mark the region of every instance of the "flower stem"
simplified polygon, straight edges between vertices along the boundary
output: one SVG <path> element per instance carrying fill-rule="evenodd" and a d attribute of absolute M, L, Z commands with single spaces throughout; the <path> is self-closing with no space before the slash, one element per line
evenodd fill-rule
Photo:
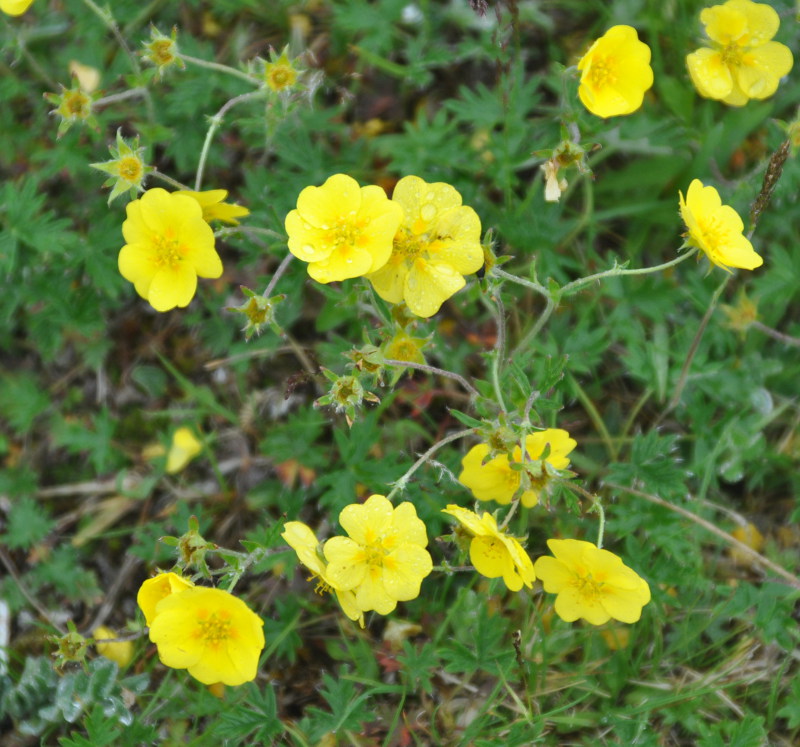
<path fill-rule="evenodd" d="M 555 309 L 556 304 L 552 297 L 548 295 L 545 307 L 533 327 L 529 330 L 518 344 L 514 350 L 511 357 L 513 357 L 527 348 L 537 336 L 546 323 L 549 319 Z"/>
<path fill-rule="evenodd" d="M 683 262 L 697 253 L 698 247 L 692 247 L 685 253 L 668 262 L 656 266 L 633 269 L 627 269 L 616 266 L 608 270 L 575 280 L 561 287 L 558 292 L 559 297 L 564 297 L 575 293 L 585 286 L 597 280 L 622 275 L 640 275 L 654 273 L 667 269 Z"/>
<path fill-rule="evenodd" d="M 270 280 L 270 281 L 263 294 L 264 298 L 269 298 L 269 297 L 279 280 L 286 270 L 295 256 L 288 252 L 287 254 L 281 262 Z"/>
<path fill-rule="evenodd" d="M 96 108 L 131 98 L 140 97 L 147 97 L 149 93 L 146 88 L 138 87 L 129 90 L 103 97 L 93 102 L 93 107 Z"/>
<path fill-rule="evenodd" d="M 581 486 L 563 479 L 559 479 L 558 482 L 569 490 L 575 493 L 579 493 L 593 503 L 588 510 L 599 514 L 598 538 L 596 543 L 598 548 L 602 550 L 606 517 L 600 497 L 588 491 Z"/>
<path fill-rule="evenodd" d="M 687 381 L 690 368 L 706 328 L 717 306 L 719 298 L 733 275 L 727 275 L 723 281 L 715 291 L 711 299 L 710 303 L 694 337 L 680 373 L 679 379 L 672 397 L 662 415 L 662 416 L 676 407 L 679 402 Z"/>
<path fill-rule="evenodd" d="M 155 168 L 151 173 L 151 175 L 174 187 L 179 190 L 191 191 L 190 187 L 172 178 Z"/>
<path fill-rule="evenodd" d="M 543 286 L 537 282 L 525 279 L 509 273 L 496 266 L 491 269 L 491 274 L 495 276 L 533 290 L 549 299 L 551 298 L 550 292 Z"/>
<path fill-rule="evenodd" d="M 773 562 L 750 547 L 716 526 L 716 525 L 681 507 L 668 502 L 657 496 L 632 488 L 614 484 L 606 483 L 606 487 L 639 497 L 652 503 L 668 509 L 685 517 L 717 536 L 730 545 L 738 549 L 759 564 L 785 579 L 794 589 L 800 589 L 800 578 L 794 575 L 781 566 Z"/>
<path fill-rule="evenodd" d="M 794 337 L 778 331 L 758 321 L 754 321 L 749 325 L 753 328 L 758 330 L 764 334 L 787 345 L 795 347 L 800 347 L 800 338 Z"/>
<path fill-rule="evenodd" d="M 202 183 L 203 174 L 211 143 L 215 133 L 222 123 L 225 114 L 232 108 L 238 104 L 258 98 L 264 95 L 262 91 L 256 91 L 234 97 L 225 103 L 217 113 L 210 119 L 210 123 L 200 156 L 195 182 L 194 191 L 199 191 Z M 194 58 L 187 58 L 193 61 Z"/>
<path fill-rule="evenodd" d="M 496 320 L 497 335 L 490 368 L 490 373 L 498 405 L 500 406 L 501 411 L 506 412 L 506 408 L 500 384 L 500 367 L 501 361 L 505 353 L 505 339 L 506 335 L 505 312 L 501 297 L 498 293 L 492 300 L 496 303 L 496 307 L 490 308 Z M 491 306 L 491 301 L 486 300 L 486 304 Z"/>
<path fill-rule="evenodd" d="M 204 68 L 213 70 L 234 76 L 260 87 L 263 81 L 249 74 L 232 67 L 226 65 L 197 58 L 180 53 L 180 59 L 184 61 Z"/>
<path fill-rule="evenodd" d="M 386 497 L 389 501 L 398 493 L 404 490 L 410 478 L 416 471 L 420 467 L 437 451 L 444 446 L 455 441 L 465 437 L 473 433 L 474 429 L 471 428 L 462 430 L 445 437 L 431 446 L 409 469 L 401 478 L 394 482 L 392 490 Z"/>
<path fill-rule="evenodd" d="M 454 372 L 428 365 L 407 361 L 402 361 L 391 359 L 383 359 L 383 364 L 391 366 L 406 367 L 424 371 L 433 374 L 437 374 L 458 381 L 462 386 L 466 390 L 473 396 L 477 397 L 480 396 L 479 391 L 462 376 Z"/>

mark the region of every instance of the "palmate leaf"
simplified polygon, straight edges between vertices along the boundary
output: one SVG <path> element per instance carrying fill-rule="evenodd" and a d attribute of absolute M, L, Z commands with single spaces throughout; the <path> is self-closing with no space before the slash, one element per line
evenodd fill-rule
<path fill-rule="evenodd" d="M 682 497 L 686 494 L 686 470 L 680 466 L 680 461 L 676 451 L 677 436 L 673 435 L 660 436 L 655 430 L 646 434 L 637 436 L 632 444 L 630 456 L 627 462 L 616 462 L 609 465 L 606 481 L 637 488 L 660 496 L 665 499 Z"/>
<path fill-rule="evenodd" d="M 320 691 L 330 707 L 330 712 L 314 707 L 307 708 L 309 719 L 303 719 L 312 739 L 320 739 L 330 733 L 338 733 L 341 729 L 360 732 L 362 723 L 373 720 L 374 714 L 367 704 L 372 693 L 366 692 L 358 693 L 356 686 L 351 680 L 341 677 L 337 679 L 328 674 L 323 674 L 323 686 Z"/>
<path fill-rule="evenodd" d="M 262 691 L 254 684 L 249 684 L 245 691 L 246 698 L 240 703 L 222 711 L 212 733 L 221 739 L 230 740 L 230 743 L 243 743 L 246 738 L 250 744 L 266 744 L 283 731 L 283 726 L 277 715 L 277 705 L 273 687 L 267 684 Z"/>

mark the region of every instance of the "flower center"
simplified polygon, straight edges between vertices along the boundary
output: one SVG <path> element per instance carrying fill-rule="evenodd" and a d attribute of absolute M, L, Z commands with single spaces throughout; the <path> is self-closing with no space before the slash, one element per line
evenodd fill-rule
<path fill-rule="evenodd" d="M 230 637 L 231 620 L 223 613 L 219 614 L 215 612 L 206 617 L 201 617 L 198 621 L 198 625 L 200 629 L 200 637 L 208 643 L 218 643 Z"/>
<path fill-rule="evenodd" d="M 140 162 L 137 158 L 128 157 L 121 160 L 119 164 L 119 175 L 124 179 L 132 182 L 136 181 L 140 178 L 141 170 Z"/>
<path fill-rule="evenodd" d="M 269 76 L 271 87 L 275 90 L 280 90 L 293 85 L 296 77 L 293 70 L 285 66 L 281 66 L 275 68 L 270 71 Z"/>
<path fill-rule="evenodd" d="M 616 68 L 613 58 L 605 57 L 595 57 L 592 61 L 589 73 L 589 78 L 592 86 L 596 88 L 602 88 L 608 86 L 613 86 L 617 81 Z"/>
<path fill-rule="evenodd" d="M 593 579 L 591 572 L 584 575 L 575 574 L 572 584 L 586 601 L 595 603 L 602 592 L 603 582 L 599 582 Z"/>
<path fill-rule="evenodd" d="M 699 232 L 699 236 L 695 237 L 697 239 L 701 249 L 708 251 L 716 251 L 723 247 L 726 243 L 728 231 L 718 220 L 712 217 L 697 221 Z"/>
<path fill-rule="evenodd" d="M 722 50 L 722 60 L 725 65 L 729 67 L 737 67 L 741 65 L 744 52 L 743 46 L 736 42 L 732 42 L 724 47 Z"/>
<path fill-rule="evenodd" d="M 160 267 L 168 267 L 175 269 L 184 259 L 185 250 L 181 245 L 179 240 L 169 235 L 165 236 L 159 236 L 155 238 L 156 264 Z"/>

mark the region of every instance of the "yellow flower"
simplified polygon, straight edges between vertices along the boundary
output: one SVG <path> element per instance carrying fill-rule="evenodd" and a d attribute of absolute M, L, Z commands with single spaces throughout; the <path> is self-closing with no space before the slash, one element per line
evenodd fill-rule
<path fill-rule="evenodd" d="M 600 625 L 612 618 L 629 624 L 640 620 L 642 607 L 650 601 L 651 595 L 647 582 L 626 566 L 618 556 L 589 542 L 568 539 L 546 541 L 554 557 L 546 556 L 538 558 L 534 566 L 537 577 L 542 581 L 545 591 L 556 594 L 555 611 L 566 623 L 582 618 L 594 625 Z"/>
<path fill-rule="evenodd" d="M 344 174 L 337 174 L 328 178 L 321 187 L 305 187 L 298 197 L 296 210 L 292 210 L 286 217 L 285 226 L 289 237 L 288 246 L 291 253 L 308 264 L 308 274 L 322 284 L 365 275 L 383 266 L 391 254 L 393 237 L 402 219 L 402 208 L 388 199 L 384 191 L 378 186 L 360 187 L 354 179 Z"/>
<path fill-rule="evenodd" d="M 511 462 L 506 454 L 501 454 L 483 463 L 491 449 L 487 444 L 478 444 L 471 449 L 462 460 L 463 469 L 458 480 L 471 490 L 476 499 L 483 501 L 493 500 L 503 505 L 508 504 L 520 487 L 522 480 L 522 470 L 512 469 L 512 464 L 522 464 L 522 452 L 518 445 L 513 449 Z M 557 470 L 565 469 L 569 464 L 567 456 L 577 445 L 575 440 L 569 437 L 568 432 L 562 429 L 546 429 L 546 430 L 526 436 L 526 450 L 527 454 L 524 464 L 539 460 L 549 443 L 550 452 L 544 462 Z M 521 496 L 522 505 L 529 508 L 538 504 L 540 491 L 546 484 L 548 476 L 544 468 L 539 476 L 531 477 L 531 487 L 523 492 Z"/>
<path fill-rule="evenodd" d="M 781 78 L 791 70 L 793 63 L 792 53 L 787 46 L 771 40 L 778 30 L 780 22 L 778 13 L 769 5 L 743 0 L 729 0 L 723 4 L 704 9 L 699 16 L 711 41 L 711 47 L 703 47 L 688 55 L 686 61 L 691 78 L 699 93 L 704 97 L 719 100 L 733 106 L 743 106 L 750 99 L 764 99 L 774 94 Z"/>
<path fill-rule="evenodd" d="M 123 224 L 122 229 L 126 244 L 121 250 L 118 259 L 119 269 L 124 278 L 134 283 L 137 292 L 158 311 L 187 306 L 195 294 L 198 277 L 216 278 L 222 275 L 222 264 L 215 249 L 213 232 L 203 218 L 199 202 L 185 195 L 171 194 L 160 188 L 146 190 L 140 199 L 130 202 L 127 206 L 127 219 Z"/>
<path fill-rule="evenodd" d="M 428 184 L 417 176 L 407 176 L 400 180 L 394 190 L 392 201 L 402 207 L 405 216 L 395 238 L 392 254 L 385 266 L 367 276 L 380 297 L 392 303 L 405 302 L 413 314 L 426 318 L 436 313 L 444 302 L 467 284 L 463 275 L 477 272 L 483 264 L 484 258 L 481 240 L 481 221 L 472 208 L 462 205 L 462 197 L 451 185 L 443 183 Z"/>
<path fill-rule="evenodd" d="M 581 79 L 578 93 L 581 101 L 591 113 L 604 118 L 632 113 L 642 105 L 644 94 L 653 84 L 653 72 L 650 66 L 651 52 L 649 47 L 639 40 L 635 29 L 626 25 L 618 25 L 609 29 L 603 36 L 596 40 L 578 63 Z"/>
<path fill-rule="evenodd" d="M 120 668 L 126 667 L 132 659 L 134 646 L 132 641 L 102 642 L 97 639 L 112 639 L 118 636 L 113 630 L 104 626 L 99 626 L 94 630 L 92 634 L 96 641 L 95 646 L 98 653 L 108 659 L 117 663 Z"/>
<path fill-rule="evenodd" d="M 174 194 L 190 196 L 201 205 L 203 219 L 209 223 L 214 219 L 232 225 L 239 225 L 237 218 L 249 215 L 250 211 L 246 207 L 233 203 L 225 203 L 224 201 L 228 194 L 227 190 L 219 189 L 199 192 L 187 190 L 177 190 Z"/>
<path fill-rule="evenodd" d="M 182 592 L 193 587 L 192 581 L 170 572 L 160 574 L 143 582 L 137 595 L 137 603 L 145 616 L 146 624 L 150 626 L 156 615 L 156 608 L 159 602 L 173 594 Z"/>
<path fill-rule="evenodd" d="M 334 588 L 355 592 L 357 608 L 363 611 L 373 610 L 384 615 L 394 610 L 398 601 L 408 601 L 419 596 L 421 581 L 432 571 L 432 560 L 426 549 L 427 537 L 424 523 L 417 517 L 414 505 L 406 501 L 395 508 L 383 495 L 372 495 L 362 504 L 353 504 L 343 508 L 338 520 L 350 537 L 332 537 L 325 542 L 323 550 L 328 563 L 327 577 Z"/>
<path fill-rule="evenodd" d="M 287 522 L 281 535 L 288 545 L 294 549 L 301 563 L 312 572 L 312 579 L 315 575 L 321 582 L 316 589 L 319 593 L 334 591 L 342 609 L 348 618 L 359 622 L 360 626 L 364 627 L 364 614 L 357 606 L 354 592 L 337 589 L 327 576 L 327 564 L 321 552 L 320 545 L 312 529 L 300 521 Z"/>
<path fill-rule="evenodd" d="M 253 680 L 256 675 L 259 657 L 265 643 L 262 619 L 241 600 L 224 590 L 204 587 L 195 587 L 167 597 L 158 603 L 155 617 L 149 629 L 150 640 L 156 644 L 161 662 L 168 667 L 188 670 L 189 674 L 204 684 L 222 683 L 226 685 L 237 685 Z"/>
<path fill-rule="evenodd" d="M 265 62 L 264 72 L 264 76 L 267 86 L 275 93 L 290 89 L 294 86 L 297 80 L 298 71 L 288 58 L 286 49 L 284 49 L 280 56 L 268 63 Z"/>
<path fill-rule="evenodd" d="M 178 473 L 186 467 L 190 461 L 202 451 L 204 445 L 197 438 L 190 428 L 186 427 L 181 427 L 174 433 L 169 451 L 167 457 L 166 472 L 170 474 Z"/>
<path fill-rule="evenodd" d="M 480 574 L 489 578 L 502 577 L 505 584 L 512 591 L 519 591 L 525 584 L 529 589 L 536 578 L 532 561 L 518 540 L 499 529 L 494 517 L 485 511 L 482 516 L 469 510 L 450 503 L 443 511 L 456 518 L 472 537 L 469 547 L 470 560 Z"/>
<path fill-rule="evenodd" d="M 33 0 L 0 0 L 0 11 L 12 16 L 18 16 L 23 14 L 29 7 L 32 4 Z"/>
<path fill-rule="evenodd" d="M 730 272 L 729 266 L 751 270 L 763 264 L 763 259 L 753 248 L 752 244 L 743 234 L 743 222 L 735 210 L 730 206 L 722 205 L 720 195 L 713 186 L 704 186 L 700 180 L 694 178 L 689 187 L 685 201 L 683 195 L 679 192 L 680 214 L 687 227 L 686 242 L 688 246 L 697 247 L 704 252 L 712 263 Z"/>

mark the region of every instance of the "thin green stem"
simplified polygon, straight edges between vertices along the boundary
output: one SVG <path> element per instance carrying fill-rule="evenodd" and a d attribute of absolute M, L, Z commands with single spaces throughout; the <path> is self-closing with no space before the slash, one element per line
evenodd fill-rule
<path fill-rule="evenodd" d="M 650 267 L 633 269 L 627 269 L 616 266 L 608 270 L 575 280 L 561 287 L 558 292 L 560 297 L 571 295 L 578 291 L 583 287 L 597 280 L 604 279 L 610 277 L 625 275 L 643 275 L 658 272 L 675 266 L 685 261 L 696 254 L 699 249 L 696 247 L 692 247 L 687 252 L 668 262 L 658 265 Z"/>
<path fill-rule="evenodd" d="M 520 504 L 520 496 L 511 503 L 508 512 L 505 517 L 503 521 L 498 528 L 501 531 L 505 530 L 513 516 L 514 516 Z"/>
<path fill-rule="evenodd" d="M 546 305 L 533 327 L 529 330 L 515 348 L 512 354 L 512 358 L 517 354 L 527 348 L 538 335 L 551 316 L 556 306 L 555 302 L 551 296 L 547 296 Z"/>
<path fill-rule="evenodd" d="M 679 379 L 672 397 L 662 415 L 662 416 L 676 407 L 679 402 L 688 379 L 689 370 L 698 349 L 701 340 L 711 318 L 717 306 L 720 297 L 733 275 L 727 275 L 723 281 L 714 292 L 708 307 L 695 335 L 680 373 Z"/>
<path fill-rule="evenodd" d="M 496 266 L 491 269 L 491 274 L 495 276 L 533 290 L 548 299 L 552 298 L 550 292 L 543 286 L 537 282 L 522 278 L 505 271 Z"/>
<path fill-rule="evenodd" d="M 434 453 L 444 446 L 472 434 L 475 431 L 471 428 L 462 430 L 445 437 L 431 446 L 398 480 L 394 482 L 392 490 L 386 497 L 390 500 L 398 493 L 404 490 L 410 478 L 423 464 L 427 462 Z"/>
<path fill-rule="evenodd" d="M 270 280 L 270 281 L 263 294 L 264 298 L 269 298 L 270 295 L 295 256 L 288 252 L 287 254 L 281 262 Z"/>
<path fill-rule="evenodd" d="M 468 566 L 434 565 L 432 571 L 447 573 L 458 572 L 474 572 L 475 570 L 474 566 L 466 565 Z"/>
<path fill-rule="evenodd" d="M 232 67 L 226 65 L 197 58 L 180 53 L 180 59 L 184 61 L 201 67 L 230 75 L 246 81 L 251 84 L 261 87 L 264 81 L 249 74 Z"/>
<path fill-rule="evenodd" d="M 406 367 L 427 372 L 427 373 L 436 374 L 452 379 L 460 383 L 464 389 L 477 398 L 481 393 L 461 375 L 451 371 L 424 364 L 407 361 L 402 361 L 391 359 L 384 359 L 382 363 L 389 366 Z"/>
<path fill-rule="evenodd" d="M 227 227 L 218 229 L 214 232 L 215 237 L 222 237 L 241 233 L 267 236 L 285 241 L 287 237 L 283 234 L 263 227 L 238 225 L 238 226 Z"/>
<path fill-rule="evenodd" d="M 116 21 L 110 11 L 101 9 L 93 0 L 83 0 L 84 4 L 96 15 L 111 32 L 117 41 L 120 47 L 129 59 L 131 66 L 137 73 L 141 72 L 141 67 L 137 58 L 128 45 L 125 39 L 122 35 Z"/>
<path fill-rule="evenodd" d="M 496 303 L 496 307 L 492 306 L 491 309 L 496 321 L 497 335 L 491 362 L 490 371 L 491 378 L 498 404 L 503 412 L 507 411 L 502 392 L 500 381 L 500 365 L 505 353 L 505 339 L 506 335 L 505 312 L 501 297 L 498 293 L 492 300 Z M 491 306 L 491 302 L 487 300 L 487 305 Z"/>
<path fill-rule="evenodd" d="M 234 97 L 225 103 L 221 109 L 210 119 L 210 123 L 199 159 L 195 182 L 194 190 L 199 191 L 202 184 L 203 175 L 212 140 L 217 130 L 222 123 L 225 114 L 232 108 L 238 104 L 258 98 L 264 95 L 262 91 L 256 91 Z"/>
<path fill-rule="evenodd" d="M 110 10 L 101 8 L 92 0 L 83 0 L 84 5 L 92 11 L 101 21 L 112 34 L 128 59 L 131 67 L 135 74 L 140 74 L 142 69 L 136 54 L 131 50 L 126 41 L 117 24 L 115 19 Z M 147 110 L 149 122 L 155 122 L 155 110 L 150 92 L 145 88 L 143 96 Z"/>
<path fill-rule="evenodd" d="M 154 177 L 179 190 L 187 191 L 191 191 L 191 187 L 182 183 L 155 169 L 149 174 Z"/>
<path fill-rule="evenodd" d="M 147 97 L 149 93 L 146 88 L 140 87 L 129 89 L 129 90 L 103 97 L 94 102 L 92 107 L 96 108 L 104 106 L 124 100 L 139 97 Z"/>
<path fill-rule="evenodd" d="M 668 502 L 657 496 L 632 488 L 606 482 L 606 487 L 639 497 L 681 515 L 695 523 L 737 549 L 765 568 L 770 570 L 784 579 L 795 589 L 800 589 L 800 577 L 795 576 L 784 568 L 780 566 L 726 532 L 720 529 L 714 524 L 680 506 Z"/>
<path fill-rule="evenodd" d="M 753 321 L 750 326 L 768 336 L 787 345 L 795 347 L 800 347 L 800 338 L 794 337 L 778 331 L 758 321 Z"/>
<path fill-rule="evenodd" d="M 597 495 L 590 492 L 579 485 L 559 478 L 558 482 L 570 491 L 580 494 L 591 501 L 592 505 L 587 510 L 597 512 L 599 516 L 599 521 L 597 547 L 601 549 L 603 544 L 605 524 L 606 520 L 605 513 L 601 500 Z"/>

